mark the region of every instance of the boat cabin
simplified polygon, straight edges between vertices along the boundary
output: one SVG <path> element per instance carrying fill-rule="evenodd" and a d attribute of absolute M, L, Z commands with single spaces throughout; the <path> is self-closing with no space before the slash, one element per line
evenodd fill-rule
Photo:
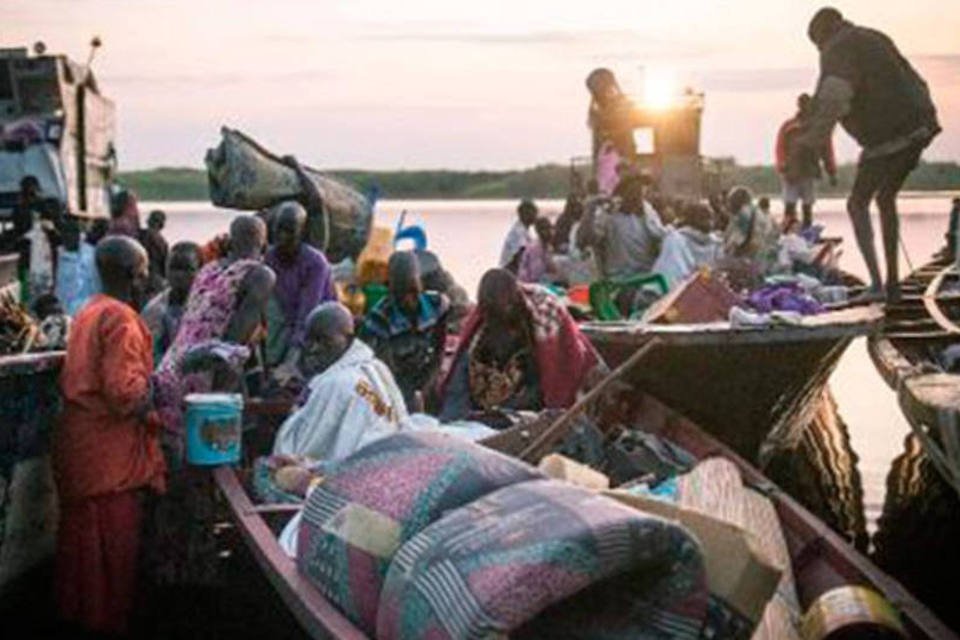
<path fill-rule="evenodd" d="M 57 199 L 71 214 L 86 217 L 107 217 L 109 213 L 109 191 L 116 169 L 114 103 L 102 95 L 89 65 L 76 63 L 64 55 L 47 55 L 42 43 L 37 43 L 32 54 L 24 47 L 0 49 L 0 192 L 0 224 L 8 220 L 18 195 L 20 180 L 27 175 L 37 176 L 44 197 Z"/>

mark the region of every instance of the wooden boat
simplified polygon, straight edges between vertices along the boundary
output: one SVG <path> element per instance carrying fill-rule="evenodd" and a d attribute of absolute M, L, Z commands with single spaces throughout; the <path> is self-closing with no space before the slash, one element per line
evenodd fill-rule
<path fill-rule="evenodd" d="M 53 554 L 58 511 L 49 453 L 53 422 L 59 407 L 59 376 L 65 352 L 49 352 L 0 357 L 0 533 L 0 600 L 17 589 L 33 570 L 40 566 Z"/>
<path fill-rule="evenodd" d="M 663 345 L 648 356 L 644 366 L 634 368 L 629 382 L 688 417 L 746 459 L 757 462 L 764 441 L 773 438 L 788 446 L 797 442 L 816 412 L 826 384 L 840 357 L 852 340 L 878 329 L 883 316 L 879 305 L 843 309 L 805 318 L 802 325 L 760 328 L 734 327 L 728 322 L 704 324 L 652 324 L 639 321 L 586 323 L 580 326 L 610 366 L 616 366 L 651 339 L 658 338 Z"/>
<path fill-rule="evenodd" d="M 641 422 L 653 431 L 685 448 L 699 459 L 721 455 L 733 461 L 739 468 L 745 484 L 760 489 L 771 499 L 781 523 L 800 605 L 806 609 L 819 595 L 834 587 L 851 584 L 868 586 L 880 593 L 899 610 L 904 624 L 911 638 L 957 638 L 952 632 L 899 584 L 876 567 L 728 447 L 711 437 L 689 420 L 670 410 L 656 400 L 646 397 L 642 400 Z M 307 633 L 314 638 L 360 639 L 367 637 L 354 625 L 302 575 L 277 543 L 276 534 L 297 509 L 293 505 L 255 505 L 247 492 L 242 471 L 231 467 L 220 467 L 213 471 L 215 482 L 227 503 L 233 520 L 243 540 L 284 603 Z M 756 638 L 798 637 L 769 624 L 765 618 Z M 527 445 L 538 433 L 519 430 L 513 444 Z M 502 440 L 497 447 L 508 452 L 512 451 Z"/>
<path fill-rule="evenodd" d="M 882 331 L 869 339 L 868 350 L 880 374 L 897 393 L 903 413 L 931 462 L 947 483 L 960 492 L 960 375 L 943 371 L 938 358 L 945 348 L 960 343 L 960 291 L 957 287 L 960 277 L 952 261 L 940 256 L 916 270 L 902 281 L 903 299 L 899 304 L 888 306 Z"/>

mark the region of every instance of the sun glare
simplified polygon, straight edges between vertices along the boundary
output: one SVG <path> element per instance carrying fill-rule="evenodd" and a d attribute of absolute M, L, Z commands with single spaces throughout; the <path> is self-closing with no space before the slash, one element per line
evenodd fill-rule
<path fill-rule="evenodd" d="M 669 107 L 676 100 L 676 78 L 672 69 L 660 67 L 646 67 L 644 71 L 644 104 L 650 107 L 660 109 Z"/>

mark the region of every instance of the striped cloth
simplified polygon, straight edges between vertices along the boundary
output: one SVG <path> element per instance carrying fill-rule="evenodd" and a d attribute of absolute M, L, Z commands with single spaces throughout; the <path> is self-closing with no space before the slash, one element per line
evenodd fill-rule
<path fill-rule="evenodd" d="M 505 486 L 543 477 L 537 470 L 517 460 L 461 439 L 433 432 L 402 432 L 374 442 L 329 468 L 324 483 L 312 492 L 306 503 L 297 542 L 297 563 L 300 570 L 356 624 L 372 635 L 375 628 L 382 581 L 397 549 L 447 511 L 464 505 Z"/>
<path fill-rule="evenodd" d="M 698 638 L 706 614 L 708 598 L 703 561 L 697 541 L 678 524 L 638 512 L 600 495 L 561 482 L 544 480 L 513 485 L 451 512 L 403 545 L 389 569 L 381 596 L 376 636 L 382 640 L 428 638 L 432 640 L 501 637 L 509 633 L 511 638 L 624 638 L 667 639 Z"/>

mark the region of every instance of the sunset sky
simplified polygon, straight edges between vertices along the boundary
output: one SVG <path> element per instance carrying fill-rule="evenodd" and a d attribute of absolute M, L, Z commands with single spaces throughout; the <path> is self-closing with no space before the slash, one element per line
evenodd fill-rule
<path fill-rule="evenodd" d="M 42 39 L 50 50 L 84 60 L 91 35 L 98 34 L 105 41 L 94 65 L 103 91 L 117 102 L 121 167 L 201 166 L 205 149 L 217 142 L 220 124 L 241 128 L 278 153 L 294 152 L 303 161 L 320 167 L 501 169 L 564 161 L 587 152 L 585 75 L 596 66 L 615 69 L 623 85 L 642 96 L 646 77 L 674 76 L 679 87 L 690 85 L 707 92 L 703 153 L 734 156 L 742 163 L 769 163 L 776 129 L 792 112 L 796 93 L 814 88 L 818 53 L 804 35 L 809 18 L 823 3 L 798 0 L 710 0 L 563 2 L 519 0 L 473 3 L 444 1 L 314 0 L 0 0 L 0 46 L 28 45 Z M 960 3 L 956 0 L 853 0 L 834 3 L 850 20 L 888 32 L 930 83 L 945 131 L 927 153 L 927 158 L 960 159 Z M 840 133 L 840 156 L 854 159 L 855 146 Z"/>

